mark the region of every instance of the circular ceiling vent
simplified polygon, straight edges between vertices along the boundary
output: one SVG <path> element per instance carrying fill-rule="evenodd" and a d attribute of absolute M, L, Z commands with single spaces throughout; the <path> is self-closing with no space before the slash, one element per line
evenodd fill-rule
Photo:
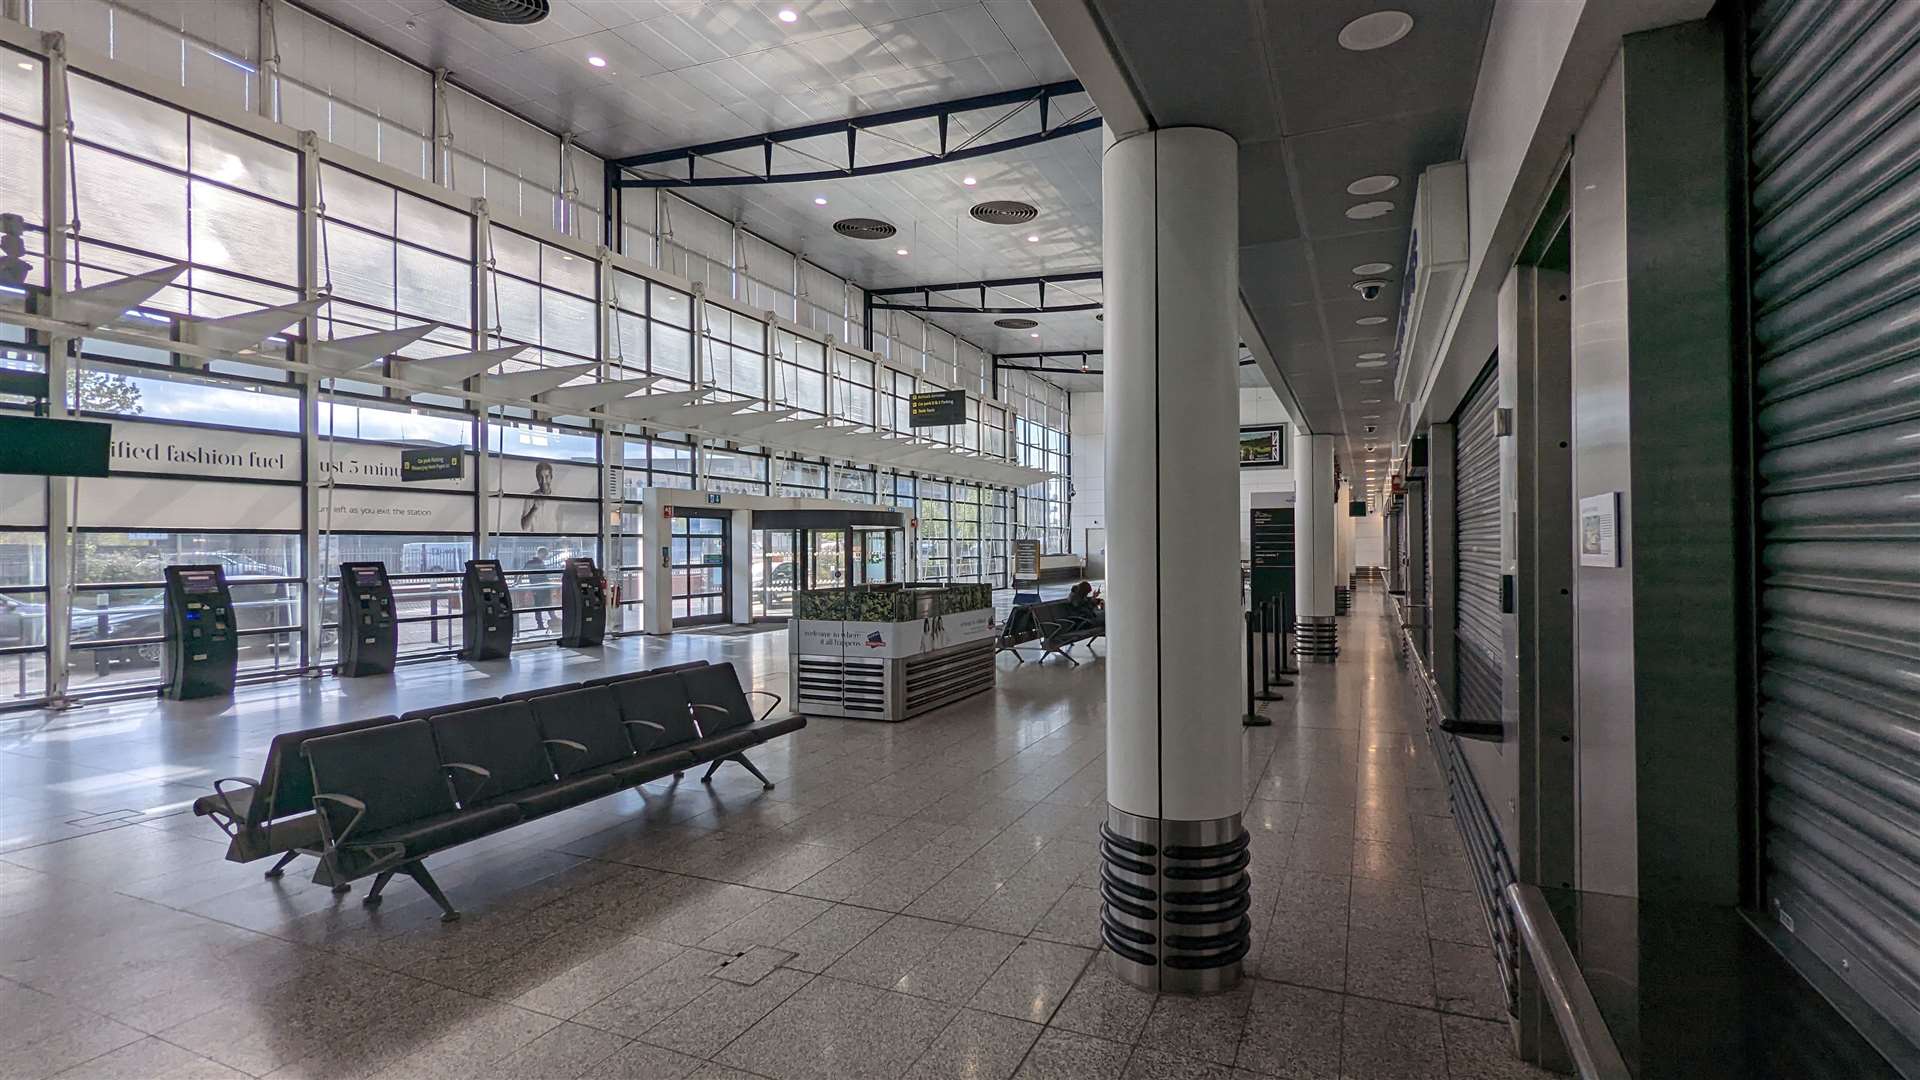
<path fill-rule="evenodd" d="M 897 231 L 896 226 L 884 221 L 870 218 L 855 217 L 837 220 L 833 226 L 835 232 L 846 237 L 863 240 L 879 240 L 889 238 L 895 235 Z"/>
<path fill-rule="evenodd" d="M 1008 317 L 994 320 L 994 325 L 1003 329 L 1018 330 L 1030 329 L 1038 326 L 1038 322 L 1032 319 L 1017 317 Z"/>
<path fill-rule="evenodd" d="M 1000 225 L 1018 225 L 1033 221 L 1038 215 L 1037 207 L 1019 201 L 989 201 L 973 206 L 970 211 L 972 217 L 984 223 Z"/>
<path fill-rule="evenodd" d="M 464 13 L 486 21 L 506 24 L 521 25 L 536 23 L 546 19 L 550 12 L 550 0 L 445 0 L 450 6 Z"/>

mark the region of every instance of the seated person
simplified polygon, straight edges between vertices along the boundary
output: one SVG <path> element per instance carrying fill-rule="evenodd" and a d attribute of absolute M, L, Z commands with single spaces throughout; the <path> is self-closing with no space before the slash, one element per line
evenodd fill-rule
<path fill-rule="evenodd" d="M 1067 602 L 1068 615 L 1087 626 L 1104 628 L 1104 603 L 1090 582 L 1083 580 L 1074 586 L 1070 592 Z"/>

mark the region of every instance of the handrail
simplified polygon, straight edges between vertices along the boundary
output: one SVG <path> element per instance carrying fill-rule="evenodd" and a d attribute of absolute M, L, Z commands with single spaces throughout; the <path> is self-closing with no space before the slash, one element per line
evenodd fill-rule
<path fill-rule="evenodd" d="M 1544 894 L 1537 887 L 1517 882 L 1507 885 L 1506 895 L 1522 940 L 1538 976 L 1541 995 L 1547 1001 L 1560 1034 L 1582 1080 L 1633 1080 L 1630 1073 L 1566 940 L 1548 908 Z"/>

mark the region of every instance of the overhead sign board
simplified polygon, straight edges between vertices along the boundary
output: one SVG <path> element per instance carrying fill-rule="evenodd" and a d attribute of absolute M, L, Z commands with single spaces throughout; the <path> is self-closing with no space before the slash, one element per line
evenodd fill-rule
<path fill-rule="evenodd" d="M 966 420 L 966 396 L 964 390 L 917 392 L 910 396 L 909 426 L 914 428 L 963 424 Z"/>
<path fill-rule="evenodd" d="M 464 474 L 465 454 L 459 447 L 443 448 L 403 449 L 401 453 L 401 481 L 406 482 L 458 479 Z"/>
<path fill-rule="evenodd" d="M 12 474 L 105 477 L 109 471 L 109 448 L 113 429 L 110 423 L 21 416 L 0 417 L 0 473 Z"/>

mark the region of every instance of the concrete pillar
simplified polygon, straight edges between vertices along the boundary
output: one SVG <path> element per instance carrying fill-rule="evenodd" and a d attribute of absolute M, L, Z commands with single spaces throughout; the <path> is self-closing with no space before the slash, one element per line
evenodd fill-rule
<path fill-rule="evenodd" d="M 1334 439 L 1329 435 L 1300 433 L 1294 439 L 1296 498 L 1296 607 L 1295 649 L 1301 659 L 1331 661 L 1337 654 L 1337 631 L 1335 623 L 1335 542 Z"/>
<path fill-rule="evenodd" d="M 1248 835 L 1242 827 L 1240 657 L 1244 647 L 1238 583 L 1237 196 L 1236 143 L 1222 132 L 1200 128 L 1173 128 L 1136 134 L 1108 146 L 1103 161 L 1106 391 L 1105 395 L 1108 556 L 1108 814 L 1101 845 L 1106 868 L 1100 929 L 1115 973 L 1140 988 L 1178 992 L 1216 991 L 1238 983 L 1251 929 L 1245 911 Z"/>

